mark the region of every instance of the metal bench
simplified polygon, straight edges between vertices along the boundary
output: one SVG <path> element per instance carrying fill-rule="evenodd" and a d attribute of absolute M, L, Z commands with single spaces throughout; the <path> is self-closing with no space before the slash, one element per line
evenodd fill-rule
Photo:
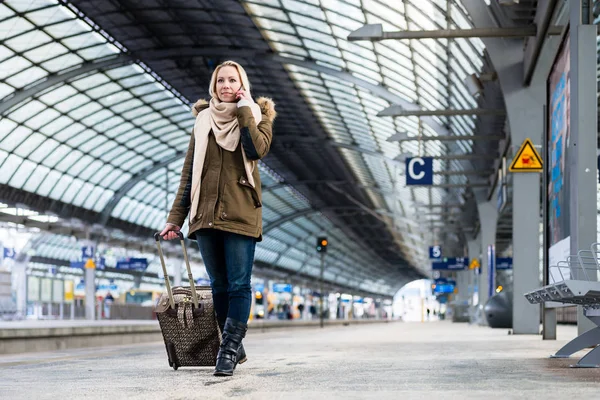
<path fill-rule="evenodd" d="M 540 304 L 544 302 L 555 302 L 582 306 L 584 316 L 593 322 L 596 327 L 578 336 L 555 353 L 551 358 L 567 358 L 576 352 L 591 347 L 595 347 L 571 367 L 588 368 L 600 368 L 600 284 L 597 280 L 600 272 L 600 243 L 593 243 L 590 250 L 580 250 L 577 255 L 570 256 L 564 261 L 559 262 L 556 266 L 549 266 L 557 270 L 562 280 L 558 281 L 525 294 L 528 301 L 532 304 Z M 564 270 L 569 270 L 569 276 L 565 278 Z M 578 279 L 573 279 L 578 273 Z"/>

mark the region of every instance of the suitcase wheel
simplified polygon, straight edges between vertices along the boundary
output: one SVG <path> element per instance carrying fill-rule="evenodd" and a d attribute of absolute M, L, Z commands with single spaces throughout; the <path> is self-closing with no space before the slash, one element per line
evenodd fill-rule
<path fill-rule="evenodd" d="M 172 367 L 173 365 L 173 364 L 169 359 L 168 364 L 169 362 L 169 367 Z"/>
<path fill-rule="evenodd" d="M 172 367 L 176 372 L 178 368 L 178 365 L 174 364 L 173 363 Z"/>

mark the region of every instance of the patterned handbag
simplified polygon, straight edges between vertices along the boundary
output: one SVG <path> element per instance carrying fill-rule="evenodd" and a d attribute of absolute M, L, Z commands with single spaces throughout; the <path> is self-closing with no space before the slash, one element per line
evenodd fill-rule
<path fill-rule="evenodd" d="M 215 366 L 221 338 L 221 334 L 214 309 L 211 290 L 209 286 L 195 286 L 190 267 L 183 236 L 179 231 L 179 236 L 182 247 L 190 284 L 190 287 L 177 287 L 171 288 L 162 250 L 160 244 L 160 234 L 156 233 L 154 237 L 156 242 L 163 270 L 167 292 L 162 294 L 156 306 L 155 310 L 164 339 L 170 366 L 175 370 L 182 366 Z"/>

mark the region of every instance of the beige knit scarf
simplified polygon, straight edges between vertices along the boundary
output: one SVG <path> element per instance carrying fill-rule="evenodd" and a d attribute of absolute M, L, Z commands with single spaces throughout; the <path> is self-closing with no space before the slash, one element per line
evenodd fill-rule
<path fill-rule="evenodd" d="M 195 140 L 194 158 L 193 163 L 191 196 L 192 202 L 190 213 L 190 221 L 192 221 L 197 213 L 200 197 L 201 177 L 208 144 L 209 133 L 212 130 L 218 145 L 223 149 L 230 152 L 234 152 L 240 141 L 240 131 L 237 116 L 237 103 L 232 103 L 222 102 L 215 98 L 211 98 L 209 107 L 198 114 L 194 126 L 193 132 Z M 257 162 L 247 159 L 243 147 L 241 149 L 248 182 L 254 187 L 255 183 L 252 174 Z M 261 112 L 260 107 L 253 102 L 250 107 L 256 124 L 260 123 L 261 119 Z"/>

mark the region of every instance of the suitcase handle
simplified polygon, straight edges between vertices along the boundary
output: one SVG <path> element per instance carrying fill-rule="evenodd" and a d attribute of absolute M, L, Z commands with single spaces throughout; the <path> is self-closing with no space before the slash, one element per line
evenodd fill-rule
<path fill-rule="evenodd" d="M 192 309 L 192 314 L 194 318 L 198 318 L 199 317 L 203 314 L 205 307 L 201 302 L 198 307 Z M 178 317 L 177 310 L 173 309 L 168 309 L 164 312 L 170 317 L 176 318 Z"/>
<path fill-rule="evenodd" d="M 194 281 L 192 275 L 186 248 L 185 245 L 183 233 L 179 231 L 175 232 L 178 236 L 181 244 L 189 280 L 192 297 L 193 304 L 197 310 L 199 304 Z M 160 241 L 161 237 L 160 232 L 156 232 L 154 235 L 155 242 L 157 246 L 160 259 L 164 275 L 165 283 L 166 286 L 171 308 L 175 310 L 175 304 L 171 286 L 169 280 L 163 253 L 161 248 Z"/>

